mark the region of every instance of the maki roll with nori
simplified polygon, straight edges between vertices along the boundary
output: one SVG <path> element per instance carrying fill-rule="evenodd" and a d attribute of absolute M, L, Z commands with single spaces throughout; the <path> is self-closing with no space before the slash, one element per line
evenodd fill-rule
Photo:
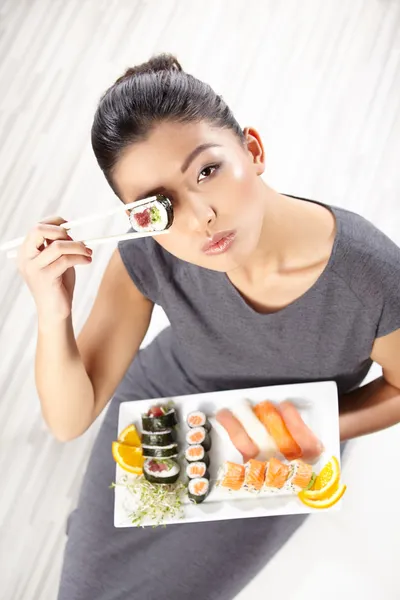
<path fill-rule="evenodd" d="M 202 503 L 206 498 L 209 492 L 209 483 L 208 479 L 204 478 L 196 478 L 190 480 L 188 486 L 188 496 L 190 501 L 197 504 Z"/>
<path fill-rule="evenodd" d="M 151 483 L 166 484 L 172 484 L 176 482 L 179 476 L 180 471 L 180 467 L 178 463 L 171 459 L 161 460 L 152 458 L 146 460 L 143 468 L 145 479 Z"/>
<path fill-rule="evenodd" d="M 144 458 L 170 458 L 178 456 L 178 447 L 177 443 L 173 443 L 165 446 L 158 446 L 146 445 L 142 444 L 142 450 Z"/>
<path fill-rule="evenodd" d="M 186 470 L 186 474 L 189 479 L 202 478 L 210 479 L 210 476 L 207 470 L 207 465 L 203 462 L 192 462 L 187 465 Z"/>
<path fill-rule="evenodd" d="M 187 423 L 190 428 L 204 427 L 208 433 L 211 429 L 211 425 L 207 419 L 206 414 L 201 411 L 194 411 L 189 413 L 187 417 Z"/>
<path fill-rule="evenodd" d="M 204 462 L 208 468 L 210 462 L 209 457 L 203 446 L 199 444 L 195 445 L 189 445 L 185 452 L 185 457 L 188 463 L 195 462 Z"/>
<path fill-rule="evenodd" d="M 158 405 L 150 408 L 150 409 L 146 414 L 142 415 L 142 429 L 147 432 L 163 431 L 172 428 L 177 425 L 177 419 L 175 410 L 173 407 L 162 405 Z"/>
<path fill-rule="evenodd" d="M 154 432 L 148 431 L 142 431 L 142 444 L 149 446 L 167 446 L 172 444 L 176 442 L 176 435 L 174 430 L 168 429 L 164 431 L 158 431 Z"/>
<path fill-rule="evenodd" d="M 204 448 L 207 453 L 211 447 L 211 437 L 207 432 L 204 427 L 197 427 L 189 430 L 186 435 L 186 442 L 190 445 L 201 444 Z"/>
<path fill-rule="evenodd" d="M 144 204 L 140 202 L 138 206 L 131 209 L 129 215 L 130 222 L 134 230 L 141 232 L 163 231 L 167 229 L 172 225 L 173 219 L 173 209 L 171 201 L 166 197 L 160 194 Z"/>

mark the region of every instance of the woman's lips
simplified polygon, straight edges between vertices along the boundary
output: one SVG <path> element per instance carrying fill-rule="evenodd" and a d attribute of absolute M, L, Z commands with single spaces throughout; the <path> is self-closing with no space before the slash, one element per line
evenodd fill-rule
<path fill-rule="evenodd" d="M 203 252 L 208 255 L 212 255 L 221 254 L 227 251 L 231 246 L 236 236 L 236 231 L 223 231 L 213 236 L 212 239 L 203 246 Z"/>

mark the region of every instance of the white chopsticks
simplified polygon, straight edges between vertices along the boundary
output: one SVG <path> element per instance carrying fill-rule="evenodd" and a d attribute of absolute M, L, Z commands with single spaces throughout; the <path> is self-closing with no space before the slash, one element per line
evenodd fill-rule
<path fill-rule="evenodd" d="M 111 216 L 119 212 L 128 210 L 133 208 L 137 208 L 153 202 L 158 198 L 155 196 L 140 201 L 136 201 L 107 211 L 67 222 L 61 225 L 64 229 L 68 230 L 81 225 Z M 81 241 L 86 245 L 93 246 L 113 241 L 116 242 L 131 239 L 135 239 L 158 235 L 168 233 L 168 230 L 148 232 L 133 232 L 83 240 L 75 240 Z M 0 245 L 0 251 L 7 251 L 6 258 L 15 258 L 18 254 L 15 249 L 25 241 L 25 235 Z"/>

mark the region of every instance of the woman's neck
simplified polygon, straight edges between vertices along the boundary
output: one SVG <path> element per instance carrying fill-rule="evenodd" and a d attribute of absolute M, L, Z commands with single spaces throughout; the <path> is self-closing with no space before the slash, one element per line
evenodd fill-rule
<path fill-rule="evenodd" d="M 319 265 L 321 261 L 328 260 L 331 253 L 336 231 L 335 217 L 329 210 L 318 204 L 294 199 L 283 195 L 266 186 L 264 219 L 258 246 L 253 254 L 241 269 L 241 275 L 251 284 L 264 279 L 270 275 L 277 274 L 285 274 Z"/>

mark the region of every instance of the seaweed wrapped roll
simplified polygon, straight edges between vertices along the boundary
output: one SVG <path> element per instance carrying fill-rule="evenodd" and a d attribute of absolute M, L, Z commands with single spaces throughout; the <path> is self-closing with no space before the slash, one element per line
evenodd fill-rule
<path fill-rule="evenodd" d="M 131 209 L 129 215 L 130 222 L 134 230 L 141 232 L 163 231 L 167 229 L 172 225 L 173 219 L 173 208 L 169 199 L 159 193 L 153 200 L 151 198 L 146 204 L 140 203 L 138 206 Z"/>
<path fill-rule="evenodd" d="M 175 409 L 168 406 L 158 405 L 150 408 L 150 409 L 146 414 L 142 415 L 142 427 L 144 431 L 149 432 L 163 431 L 172 428 L 177 425 L 177 419 Z"/>
<path fill-rule="evenodd" d="M 209 483 L 208 479 L 204 478 L 197 478 L 189 480 L 188 489 L 188 496 L 190 501 L 197 504 L 202 503 L 206 498 L 209 492 Z"/>
<path fill-rule="evenodd" d="M 187 465 L 186 472 L 188 478 L 191 479 L 198 478 L 202 478 L 211 479 L 207 469 L 206 463 L 198 461 L 200 462 L 192 462 Z"/>
<path fill-rule="evenodd" d="M 142 431 L 142 444 L 149 446 L 165 446 L 170 445 L 176 442 L 176 435 L 174 431 L 170 429 L 163 431 L 158 431 L 154 432 L 148 431 Z"/>
<path fill-rule="evenodd" d="M 186 440 L 188 444 L 192 445 L 197 444 L 201 444 L 204 448 L 207 453 L 211 447 L 211 437 L 207 432 L 204 427 L 197 427 L 189 430 L 186 435 Z"/>
<path fill-rule="evenodd" d="M 207 419 L 206 414 L 201 411 L 194 411 L 189 413 L 187 417 L 187 423 L 190 428 L 204 427 L 208 433 L 211 429 L 211 425 Z"/>
<path fill-rule="evenodd" d="M 164 446 L 142 445 L 143 456 L 146 458 L 170 458 L 178 456 L 178 448 L 177 443 L 174 443 Z"/>
<path fill-rule="evenodd" d="M 186 449 L 185 453 L 185 457 L 188 462 L 204 462 L 208 468 L 210 462 L 209 457 L 203 446 L 199 444 L 196 445 L 191 445 Z"/>
<path fill-rule="evenodd" d="M 171 484 L 176 482 L 179 476 L 180 471 L 180 467 L 178 463 L 171 459 L 161 460 L 152 458 L 145 461 L 143 471 L 144 469 L 144 475 L 147 481 L 151 483 L 167 484 Z"/>

